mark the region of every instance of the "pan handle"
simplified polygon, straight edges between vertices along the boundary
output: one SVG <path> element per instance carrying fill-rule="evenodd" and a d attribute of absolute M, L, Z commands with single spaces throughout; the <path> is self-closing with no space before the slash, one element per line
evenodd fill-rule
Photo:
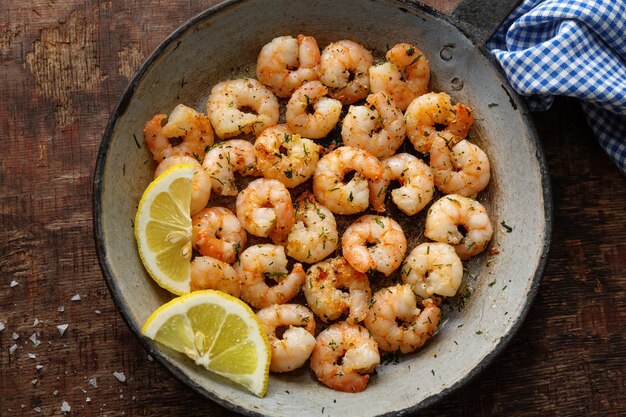
<path fill-rule="evenodd" d="M 501 24 L 517 5 L 521 3 L 521 0 L 461 0 L 455 9 L 451 12 L 451 16 L 457 20 L 457 24 L 470 33 L 478 41 L 485 44 Z"/>

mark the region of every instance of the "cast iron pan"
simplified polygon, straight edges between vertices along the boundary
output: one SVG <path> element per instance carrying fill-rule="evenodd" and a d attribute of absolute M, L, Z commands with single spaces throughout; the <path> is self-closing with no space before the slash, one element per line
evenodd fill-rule
<path fill-rule="evenodd" d="M 506 345 L 521 323 L 536 292 L 548 252 L 551 227 L 551 199 L 545 159 L 525 105 L 513 91 L 498 66 L 483 44 L 517 1 L 465 1 L 447 17 L 423 5 L 400 0 L 348 0 L 338 1 L 244 0 L 223 2 L 186 22 L 159 46 L 130 82 L 108 124 L 98 156 L 94 179 L 94 224 L 97 249 L 104 276 L 122 316 L 147 350 L 178 378 L 199 393 L 231 409 L 249 415 L 291 416 L 296 415 L 405 415 L 433 403 L 477 374 Z M 169 112 L 180 101 L 203 111 L 211 86 L 226 79 L 253 75 L 257 55 L 263 45 L 278 35 L 313 34 L 321 47 L 339 39 L 352 39 L 368 47 L 378 59 L 397 42 L 413 43 L 431 60 L 431 90 L 448 92 L 455 100 L 470 105 L 477 116 L 471 139 L 489 155 L 492 167 L 492 183 L 478 197 L 491 215 L 495 230 L 490 251 L 467 262 L 461 294 L 444 306 L 444 319 L 437 335 L 421 350 L 378 367 L 365 392 L 356 394 L 337 392 L 320 385 L 307 367 L 289 374 L 271 376 L 267 396 L 262 400 L 224 379 L 200 369 L 184 357 L 140 336 L 140 329 L 147 317 L 158 307 L 171 299 L 171 295 L 154 284 L 143 268 L 136 249 L 132 226 L 137 204 L 154 171 L 154 163 L 141 137 L 144 124 L 153 114 Z M 411 250 L 423 238 L 423 217 L 409 218 L 392 209 L 389 214 L 403 224 Z M 374 283 L 375 288 L 397 281 L 397 276 Z M 216 201 L 233 208 L 234 201 Z M 349 219 L 338 222 L 343 229 Z"/>

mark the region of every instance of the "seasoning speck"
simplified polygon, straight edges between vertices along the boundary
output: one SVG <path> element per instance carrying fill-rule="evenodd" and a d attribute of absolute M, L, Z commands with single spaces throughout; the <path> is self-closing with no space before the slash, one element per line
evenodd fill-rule
<path fill-rule="evenodd" d="M 38 340 L 38 337 L 36 333 L 33 333 L 30 337 L 29 339 L 33 344 L 36 347 L 41 344 L 41 341 Z"/>
<path fill-rule="evenodd" d="M 36 359 L 36 355 L 31 353 L 28 353 L 28 357 L 31 359 Z"/>
<path fill-rule="evenodd" d="M 122 372 L 113 372 L 114 377 L 120 382 L 124 382 L 126 381 L 126 377 L 124 373 Z"/>
<path fill-rule="evenodd" d="M 39 364 L 37 365 L 36 365 L 35 369 L 39 371 L 39 370 L 43 369 L 44 366 Z"/>
<path fill-rule="evenodd" d="M 40 324 L 40 322 L 36 317 L 33 323 L 32 327 L 35 327 Z"/>
<path fill-rule="evenodd" d="M 5 328 L 5 323 L 1 322 L 0 323 L 0 332 L 4 330 Z"/>
<path fill-rule="evenodd" d="M 12 280 L 10 284 L 10 287 L 14 287 L 18 285 L 20 283 L 16 282 L 18 281 Z"/>
<path fill-rule="evenodd" d="M 81 299 L 80 295 L 78 293 L 74 295 L 71 299 L 71 301 L 80 301 Z"/>
<path fill-rule="evenodd" d="M 94 377 L 89 380 L 89 384 L 95 388 L 98 388 L 97 379 Z"/>
<path fill-rule="evenodd" d="M 42 412 L 41 411 L 41 407 L 34 407 L 33 410 L 34 411 L 38 413 Z"/>
<path fill-rule="evenodd" d="M 13 340 L 17 340 L 19 338 L 19 334 L 18 334 L 15 332 L 12 333 L 12 338 Z"/>
<path fill-rule="evenodd" d="M 64 306 L 62 305 L 58 307 L 57 311 L 60 312 L 64 312 Z"/>
<path fill-rule="evenodd" d="M 99 310 L 95 310 L 94 313 L 98 315 L 102 314 L 101 313 L 101 311 Z"/>

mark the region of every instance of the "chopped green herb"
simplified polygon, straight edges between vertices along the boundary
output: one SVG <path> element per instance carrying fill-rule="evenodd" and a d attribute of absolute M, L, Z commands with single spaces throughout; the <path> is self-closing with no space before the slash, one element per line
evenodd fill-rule
<path fill-rule="evenodd" d="M 374 220 L 381 228 L 385 228 L 385 227 L 384 223 L 379 219 L 381 218 L 374 218 Z"/>
<path fill-rule="evenodd" d="M 513 228 L 509 226 L 508 226 L 503 220 L 500 224 L 505 228 L 507 233 L 511 233 L 513 229 Z"/>
<path fill-rule="evenodd" d="M 496 103 L 489 103 L 488 106 L 490 108 L 496 107 L 499 105 Z"/>

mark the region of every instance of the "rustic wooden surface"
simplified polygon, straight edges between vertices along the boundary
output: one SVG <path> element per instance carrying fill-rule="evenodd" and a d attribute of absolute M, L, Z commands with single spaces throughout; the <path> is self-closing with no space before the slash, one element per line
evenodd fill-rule
<path fill-rule="evenodd" d="M 121 319 L 102 278 L 93 244 L 91 186 L 96 154 L 107 119 L 133 71 L 175 27 L 216 1 L 188 0 L 149 1 L 7 0 L 0 1 L 0 139 L 3 143 L 0 166 L 0 321 L 5 327 L 0 333 L 0 415 L 61 415 L 64 400 L 71 408 L 70 415 L 106 416 L 229 416 L 234 414 L 192 392 L 156 363 L 151 362 Z M 615 416 L 626 414 L 626 328 L 626 180 L 592 138 L 576 102 L 558 99 L 551 111 L 534 116 L 547 155 L 554 192 L 554 233 L 549 262 L 534 305 L 517 335 L 495 361 L 474 380 L 419 415 L 430 416 Z M 442 10 L 450 10 L 457 0 L 430 1 Z M 123 372 L 126 382 L 119 382 L 112 373 Z M 57 325 L 69 325 L 62 336 Z"/>

